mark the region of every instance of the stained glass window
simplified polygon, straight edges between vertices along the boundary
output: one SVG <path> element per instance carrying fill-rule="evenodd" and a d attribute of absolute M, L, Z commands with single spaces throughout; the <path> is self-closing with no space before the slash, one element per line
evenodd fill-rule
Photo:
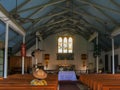
<path fill-rule="evenodd" d="M 63 48 L 62 43 L 62 37 L 59 37 L 58 40 L 58 53 L 62 53 L 62 46 Z"/>
<path fill-rule="evenodd" d="M 69 37 L 68 40 L 68 53 L 72 53 L 73 51 L 73 41 L 72 37 Z"/>
<path fill-rule="evenodd" d="M 73 38 L 71 37 L 59 37 L 58 40 L 58 53 L 73 53 Z"/>

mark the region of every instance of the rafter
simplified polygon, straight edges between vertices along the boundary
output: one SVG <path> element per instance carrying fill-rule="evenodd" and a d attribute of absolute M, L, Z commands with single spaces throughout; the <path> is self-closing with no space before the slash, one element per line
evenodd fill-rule
<path fill-rule="evenodd" d="M 39 13 L 45 9 L 47 7 L 42 7 L 44 8 L 38 7 L 40 8 L 37 8 L 34 12 L 27 16 L 29 18 L 38 13 L 39 11 Z M 53 9 L 52 11 L 54 11 Z"/>
<path fill-rule="evenodd" d="M 76 27 L 80 29 L 86 33 L 86 34 L 90 35 L 90 31 L 86 29 L 88 28 L 84 27 L 83 27 L 79 25 L 76 25 Z"/>
<path fill-rule="evenodd" d="M 81 22 L 72 18 L 68 18 L 70 19 L 66 18 L 57 22 L 54 22 L 50 24 L 50 23 L 40 26 L 36 27 L 34 31 L 34 32 L 31 33 L 33 33 L 39 30 L 40 28 L 47 27 L 51 25 L 54 25 L 56 24 L 63 25 L 58 23 L 65 22 L 66 20 L 75 21 L 76 23 L 80 22 L 79 23 Z M 95 27 L 95 26 L 88 23 L 85 23 L 86 26 L 94 28 L 94 30 L 95 30 L 101 33 L 101 29 L 98 30 L 98 27 Z M 85 28 L 81 26 L 80 26 L 76 26 L 83 29 L 81 30 L 86 30 L 82 28 Z M 50 28 L 51 27 L 49 27 L 49 28 Z M 106 32 L 105 31 L 105 33 L 106 33 Z"/>
<path fill-rule="evenodd" d="M 72 32 L 74 33 L 82 36 L 86 39 L 88 38 L 81 32 L 79 32 L 81 31 L 73 28 L 63 27 L 58 29 L 54 28 L 53 29 L 46 32 L 44 38 L 48 38 L 47 37 L 49 35 L 56 34 L 62 32 L 66 30 L 68 31 L 68 33 Z M 72 31 L 71 32 L 71 30 L 72 30 Z M 56 31 L 56 32 L 55 33 L 55 31 Z M 75 32 L 73 32 L 73 31 L 74 31 Z M 51 33 L 50 34 L 50 32 L 51 32 Z M 54 32 L 54 33 L 53 34 L 53 32 Z M 45 37 L 45 36 L 46 36 L 46 37 Z"/>
<path fill-rule="evenodd" d="M 41 20 L 48 18 L 50 18 L 63 14 L 69 12 L 67 11 L 64 11 L 50 15 L 48 15 L 46 16 L 37 18 L 33 24 L 33 25 L 40 21 Z M 32 26 L 30 26 L 28 30 L 31 31 L 32 27 L 31 29 Z M 30 35 L 32 32 L 29 32 Z"/>
<path fill-rule="evenodd" d="M 109 33 L 109 34 L 111 33 L 104 30 L 104 28 L 101 32 L 101 29 L 96 26 L 89 23 L 85 23 L 85 25 L 92 28 L 96 31 L 100 33 Z M 73 20 L 77 22 L 81 22 L 75 19 L 71 18 L 71 19 L 68 20 L 74 21 Z"/>
<path fill-rule="evenodd" d="M 68 21 L 69 22 L 64 22 L 61 24 L 59 24 L 57 25 L 63 27 L 68 25 L 70 29 L 71 27 L 75 29 L 78 28 L 80 31 L 85 33 L 89 35 L 90 31 L 88 30 L 87 29 L 87 28 L 82 26 L 75 23 L 71 23 Z"/>
<path fill-rule="evenodd" d="M 97 17 L 92 15 L 82 8 L 80 8 L 82 7 L 77 5 L 78 9 L 80 10 L 80 9 L 85 13 L 91 16 L 92 16 L 93 20 L 94 18 L 95 17 L 96 22 L 97 22 L 103 26 L 104 27 L 105 20 L 101 18 Z M 112 22 L 109 23 L 118 24 L 117 23 L 114 19 L 115 18 L 113 18 L 109 15 L 105 13 L 102 9 L 96 7 L 90 6 L 94 8 L 105 16 L 107 17 L 107 15 Z M 106 22 L 108 23 L 110 22 Z M 75 6 L 76 6 L 76 5 L 75 4 Z M 97 18 L 99 19 L 96 19 Z M 100 21 L 100 19 L 101 19 L 101 20 Z"/>
<path fill-rule="evenodd" d="M 115 18 L 113 18 L 109 15 L 105 13 L 102 9 L 97 7 L 92 7 L 94 8 L 100 12 L 105 16 L 108 18 L 109 18 L 109 21 L 110 19 L 113 24 L 119 24 L 113 19 Z"/>
<path fill-rule="evenodd" d="M 43 31 L 47 32 L 52 29 L 58 27 L 62 27 L 65 23 L 66 21 L 52 25 L 48 27 L 45 27 L 47 28 Z M 38 28 L 37 32 L 39 30 Z"/>
<path fill-rule="evenodd" d="M 18 6 L 13 9 L 9 12 L 12 13 L 16 12 L 16 8 L 18 9 L 18 10 L 24 6 L 29 2 L 32 0 L 27 0 L 25 1 Z"/>
<path fill-rule="evenodd" d="M 100 8 L 104 10 L 105 9 L 112 12 L 119 14 L 120 14 L 120 11 L 110 8 L 106 7 L 105 6 L 94 3 L 88 2 L 90 1 L 83 0 L 79 0 L 77 1 L 82 2 L 91 6 L 94 7 Z"/>
<path fill-rule="evenodd" d="M 68 10 L 64 10 L 64 11 L 56 13 L 54 13 L 50 15 L 48 15 L 34 19 L 34 21 L 39 21 L 44 19 L 49 18 L 60 15 L 64 14 L 68 12 Z"/>
<path fill-rule="evenodd" d="M 83 30 L 83 27 L 82 29 L 75 24 L 67 22 L 63 22 L 65 23 L 55 25 L 50 28 L 49 26 L 48 30 L 45 31 L 47 32 L 52 30 L 50 29 L 54 29 L 55 28 L 56 30 L 56 27 L 62 27 L 60 28 L 64 27 L 77 29 L 78 28 L 80 32 L 85 33 L 83 34 L 87 33 Z"/>
<path fill-rule="evenodd" d="M 120 4 L 119 4 L 114 0 L 110 0 L 112 3 L 120 8 Z"/>
<path fill-rule="evenodd" d="M 55 16 L 60 15 L 66 13 L 67 13 L 67 11 L 63 11 L 61 12 L 52 14 L 48 14 L 48 15 L 42 17 L 36 18 L 32 24 L 28 29 L 27 27 L 27 32 L 32 30 L 31 29 L 31 28 L 42 20 L 45 19 L 49 18 L 53 18 Z"/>
<path fill-rule="evenodd" d="M 61 23 L 66 21 L 68 19 L 65 19 L 51 23 L 46 24 L 41 26 L 35 27 L 35 28 L 34 32 L 30 32 L 33 33 L 34 33 L 44 27 L 49 27 L 49 29 L 51 25 L 53 25 Z"/>
<path fill-rule="evenodd" d="M 40 10 L 41 11 L 45 8 L 39 8 L 37 9 L 27 16 L 28 20 L 30 18 L 39 12 L 40 14 Z M 35 21 L 36 20 L 32 19 L 33 22 L 31 23 L 35 22 Z M 21 23 L 24 24 L 26 23 Z M 38 22 L 36 22 L 36 23 L 37 23 Z"/>
<path fill-rule="evenodd" d="M 38 13 L 41 9 L 42 8 L 39 8 L 37 9 L 31 13 L 31 14 L 26 17 L 29 18 Z"/>
<path fill-rule="evenodd" d="M 82 13 L 75 11 L 73 11 L 74 13 L 79 15 L 83 17 L 85 16 L 89 18 L 93 18 L 91 19 L 96 20 L 103 24 L 104 22 L 104 20 L 100 18 L 89 14 L 85 12 L 86 13 Z"/>
<path fill-rule="evenodd" d="M 90 14 L 85 11 L 84 12 L 82 8 L 82 12 L 76 11 L 75 9 L 71 10 L 71 9 L 65 7 L 57 6 L 58 7 L 62 9 L 68 10 L 70 12 L 78 15 L 82 17 L 86 16 L 87 17 L 91 19 L 92 17 L 92 19 L 97 21 L 99 23 L 103 25 L 104 24 L 104 20 L 101 18 L 94 16 Z M 81 7 L 80 6 L 76 6 L 79 7 L 77 8 L 81 10 Z"/>
<path fill-rule="evenodd" d="M 65 1 L 67 0 L 51 0 L 51 1 L 45 4 L 39 5 L 34 6 L 23 10 L 18 11 L 18 13 L 20 13 L 24 12 L 38 8 L 48 7 L 49 6 L 60 3 Z"/>

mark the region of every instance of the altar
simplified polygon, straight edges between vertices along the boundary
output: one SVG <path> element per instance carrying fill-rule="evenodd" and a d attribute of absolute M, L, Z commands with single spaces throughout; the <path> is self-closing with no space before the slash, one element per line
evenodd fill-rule
<path fill-rule="evenodd" d="M 69 81 L 67 80 L 76 81 L 77 80 L 76 75 L 74 71 L 59 71 L 58 76 L 58 80 L 60 81 L 65 80 Z"/>

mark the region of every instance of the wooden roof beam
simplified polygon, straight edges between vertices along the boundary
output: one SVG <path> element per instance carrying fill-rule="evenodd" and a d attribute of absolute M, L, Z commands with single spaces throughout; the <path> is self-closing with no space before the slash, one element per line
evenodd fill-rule
<path fill-rule="evenodd" d="M 17 7 L 18 10 L 28 3 L 29 2 L 32 0 L 27 0 L 25 1 L 18 6 Z M 16 13 L 16 7 L 9 12 L 11 13 Z"/>
<path fill-rule="evenodd" d="M 94 16 L 89 14 L 84 11 L 85 12 L 78 12 L 74 10 L 71 10 L 71 9 L 59 6 L 56 6 L 62 9 L 64 9 L 70 11 L 70 12 L 78 15 L 84 18 L 85 15 L 86 17 L 91 19 L 92 18 L 93 20 L 97 20 L 95 21 L 101 24 L 104 25 L 104 23 L 105 21 L 101 18 Z M 79 6 L 77 7 L 80 9 L 81 9 Z"/>
<path fill-rule="evenodd" d="M 5 22 L 9 23 L 9 25 L 13 30 L 22 35 L 25 36 L 25 29 L 24 31 L 23 27 L 20 26 L 14 19 L 10 18 L 8 17 L 10 17 L 8 12 L 3 8 L 1 4 L 0 5 L 0 17 L 2 18 L 0 18 L 3 22 L 7 23 Z"/>
<path fill-rule="evenodd" d="M 51 26 L 49 25 L 54 25 L 60 23 L 61 23 L 67 20 L 68 19 L 64 19 L 62 20 L 50 23 L 47 23 L 43 25 L 39 26 L 38 26 L 34 28 L 35 30 L 29 33 L 26 34 L 29 35 L 38 31 L 42 28 L 47 27 Z M 30 30 L 30 29 L 29 28 L 29 30 Z"/>
<path fill-rule="evenodd" d="M 44 17 L 35 18 L 34 21 L 39 21 L 44 19 L 49 18 L 56 16 L 58 16 L 62 14 L 64 14 L 68 12 L 68 10 L 66 10 L 56 13 L 54 13 L 50 15 L 42 16 Z"/>
<path fill-rule="evenodd" d="M 115 13 L 120 14 L 120 11 L 110 8 L 109 8 L 105 6 L 96 4 L 97 3 L 92 3 L 88 1 L 84 0 L 78 0 L 78 1 L 89 5 L 95 7 L 100 8 L 104 10 L 105 9 Z"/>
<path fill-rule="evenodd" d="M 18 13 L 20 13 L 28 11 L 34 9 L 47 7 L 52 5 L 60 3 L 65 1 L 67 0 L 51 0 L 51 1 L 45 4 L 35 6 L 25 9 L 18 11 Z"/>
<path fill-rule="evenodd" d="M 94 28 L 94 30 L 100 33 L 101 33 L 101 29 L 96 26 L 89 23 L 85 23 L 85 25 L 89 27 Z M 73 20 L 77 22 L 81 22 L 75 19 L 71 18 L 69 20 L 73 21 L 71 20 Z M 108 33 L 110 32 L 106 32 L 105 29 L 103 33 Z"/>

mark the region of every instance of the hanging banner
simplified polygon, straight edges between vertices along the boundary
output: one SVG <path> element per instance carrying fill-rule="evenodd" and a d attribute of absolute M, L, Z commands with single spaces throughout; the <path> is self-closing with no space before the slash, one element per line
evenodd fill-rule
<path fill-rule="evenodd" d="M 26 46 L 27 45 L 23 44 L 21 46 L 21 56 L 25 57 L 26 55 Z"/>

